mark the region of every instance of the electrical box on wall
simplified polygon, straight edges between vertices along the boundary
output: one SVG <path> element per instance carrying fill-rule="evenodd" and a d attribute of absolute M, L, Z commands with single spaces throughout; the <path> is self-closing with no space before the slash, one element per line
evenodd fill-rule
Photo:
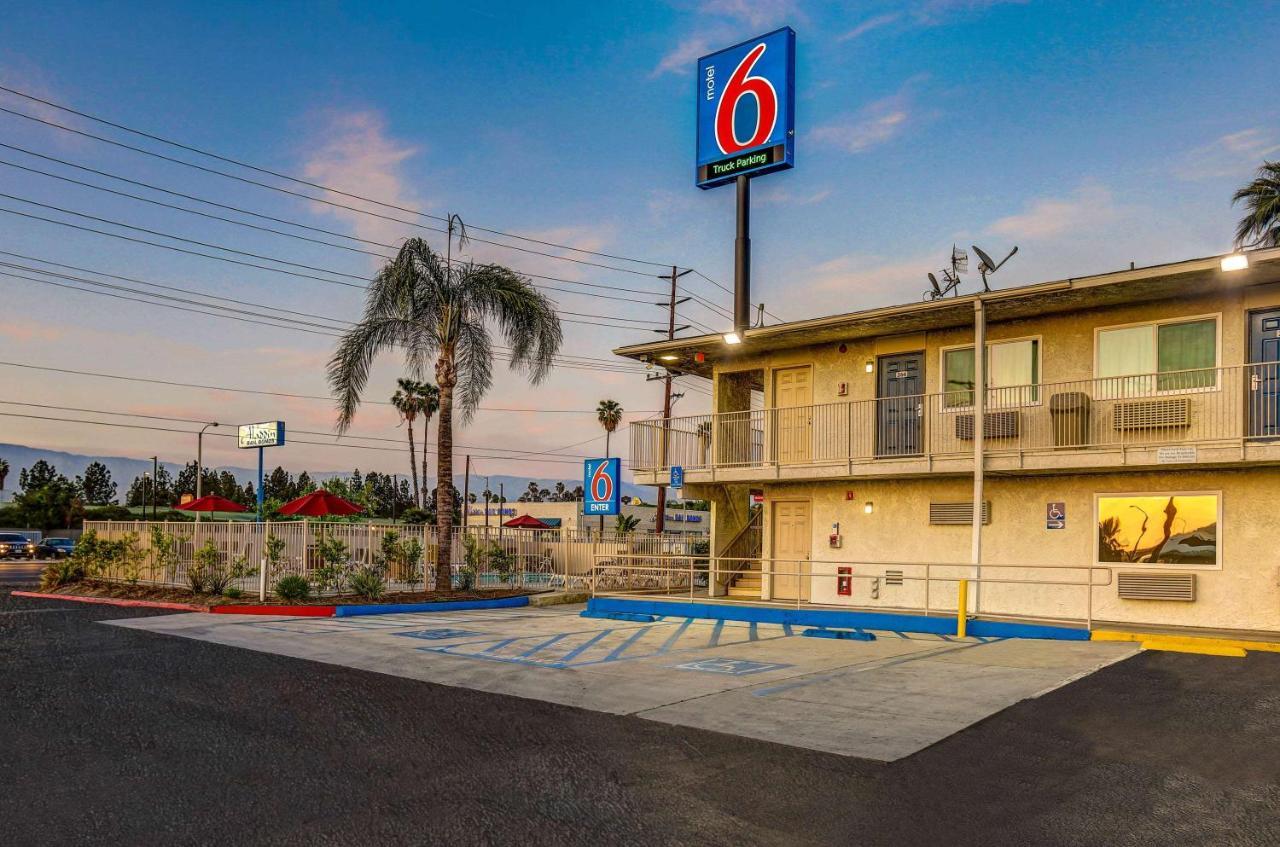
<path fill-rule="evenodd" d="M 842 397 L 848 395 L 848 382 L 837 382 L 837 395 Z"/>
<path fill-rule="evenodd" d="M 834 523 L 831 528 L 831 532 L 829 536 L 829 545 L 832 549 L 836 549 L 842 547 L 842 538 L 840 534 L 840 527 L 839 523 Z"/>

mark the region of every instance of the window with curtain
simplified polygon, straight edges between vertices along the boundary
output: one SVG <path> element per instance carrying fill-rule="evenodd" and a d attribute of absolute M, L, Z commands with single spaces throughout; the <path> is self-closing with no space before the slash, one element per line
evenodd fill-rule
<path fill-rule="evenodd" d="M 1039 342 L 1036 338 L 1014 341 L 988 344 L 986 362 L 987 402 L 994 407 L 1039 402 Z M 974 351 L 972 347 L 948 350 L 943 353 L 944 407 L 949 408 L 972 406 L 974 401 L 975 375 Z"/>
<path fill-rule="evenodd" d="M 1216 386 L 1217 320 L 1211 318 L 1192 321 L 1155 324 L 1100 330 L 1097 342 L 1098 377 L 1105 380 L 1101 387 L 1101 395 L 1109 397 L 1130 396 L 1152 391 L 1175 391 Z"/>

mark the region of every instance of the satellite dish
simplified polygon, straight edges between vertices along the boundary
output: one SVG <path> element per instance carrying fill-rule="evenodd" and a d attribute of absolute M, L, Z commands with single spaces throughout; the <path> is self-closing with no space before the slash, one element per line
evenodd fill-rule
<path fill-rule="evenodd" d="M 978 269 L 983 281 L 984 291 L 990 291 L 987 281 L 987 277 L 995 272 L 1015 254 L 1019 251 L 1017 246 L 1013 247 L 1011 251 L 998 263 L 993 260 L 985 251 L 973 244 L 972 248 L 981 261 Z"/>
<path fill-rule="evenodd" d="M 943 293 L 936 277 L 933 273 L 927 273 L 932 287 L 934 298 L 941 297 Z"/>

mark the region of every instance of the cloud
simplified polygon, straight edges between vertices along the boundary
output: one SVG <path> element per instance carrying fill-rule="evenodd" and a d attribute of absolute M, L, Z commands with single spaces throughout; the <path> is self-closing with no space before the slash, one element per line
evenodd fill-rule
<path fill-rule="evenodd" d="M 959 14 L 985 11 L 996 6 L 1009 5 L 1027 5 L 1031 0 L 925 0 L 912 11 L 913 18 L 922 26 L 930 26 L 939 25 Z"/>
<path fill-rule="evenodd" d="M 725 17 L 756 27 L 762 27 L 786 20 L 798 20 L 803 18 L 803 14 L 796 0 L 705 0 L 699 7 L 703 13 Z"/>
<path fill-rule="evenodd" d="M 820 189 L 811 193 L 798 195 L 785 188 L 778 187 L 757 191 L 755 197 L 757 201 L 766 204 L 798 206 L 813 205 L 821 202 L 829 197 L 833 193 L 832 189 Z"/>
<path fill-rule="evenodd" d="M 901 135 L 910 125 L 913 118 L 911 97 L 905 85 L 898 93 L 871 103 L 861 109 L 858 114 L 817 127 L 812 131 L 811 138 L 816 142 L 841 148 L 852 154 L 860 154 L 885 144 Z"/>
<path fill-rule="evenodd" d="M 838 37 L 836 41 L 843 42 L 856 39 L 867 33 L 898 21 L 902 16 L 902 12 L 891 12 L 867 19 L 851 30 Z"/>
<path fill-rule="evenodd" d="M 0 336 L 25 343 L 37 340 L 51 342 L 61 340 L 67 334 L 61 329 L 45 325 L 41 325 L 22 322 L 5 322 L 0 324 Z"/>
<path fill-rule="evenodd" d="M 1029 201 L 1023 212 L 998 219 L 988 227 L 987 232 L 1011 237 L 1032 240 L 1050 238 L 1083 231 L 1093 231 L 1114 221 L 1121 215 L 1121 209 L 1116 204 L 1111 191 L 1103 185 L 1085 184 L 1066 197 L 1044 197 Z"/>
<path fill-rule="evenodd" d="M 1239 177 L 1248 175 L 1266 159 L 1280 155 L 1280 131 L 1268 128 L 1252 127 L 1223 135 L 1210 143 L 1189 151 L 1175 169 L 1176 175 L 1181 179 L 1191 181 L 1230 176 Z"/>
<path fill-rule="evenodd" d="M 694 64 L 698 58 L 711 52 L 710 39 L 704 36 L 692 36 L 682 40 L 670 51 L 661 58 L 650 74 L 650 78 L 656 78 L 668 74 L 679 74 L 692 73 Z"/>
<path fill-rule="evenodd" d="M 373 110 L 343 112 L 334 111 L 323 114 L 314 136 L 315 144 L 304 160 L 303 171 L 307 179 L 344 191 L 403 207 L 422 209 L 425 205 L 412 189 L 403 173 L 403 164 L 419 153 L 420 149 L 388 136 L 383 115 Z M 347 222 L 356 236 L 385 244 L 393 244 L 416 232 L 415 228 L 350 210 L 317 204 L 316 210 Z M 395 217 L 407 217 L 407 213 L 400 213 L 340 195 L 332 195 L 328 198 L 346 205 L 364 208 Z M 382 261 L 372 257 L 374 263 Z"/>

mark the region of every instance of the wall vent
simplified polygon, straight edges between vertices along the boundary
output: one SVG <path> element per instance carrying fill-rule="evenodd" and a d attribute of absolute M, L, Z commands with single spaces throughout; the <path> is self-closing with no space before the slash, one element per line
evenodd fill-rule
<path fill-rule="evenodd" d="M 1018 411 L 999 411 L 984 413 L 984 440 L 995 439 L 1015 438 L 1019 436 L 1020 417 Z M 955 420 L 956 438 L 960 440 L 974 440 L 974 414 L 957 414 Z"/>
<path fill-rule="evenodd" d="M 1188 397 L 1157 400 L 1131 401 L 1117 403 L 1113 410 L 1113 427 L 1117 431 L 1173 427 L 1187 427 L 1190 423 L 1190 405 Z"/>
<path fill-rule="evenodd" d="M 904 574 L 902 570 L 886 570 L 884 579 L 885 585 L 896 585 L 901 586 L 904 582 Z"/>
<path fill-rule="evenodd" d="M 1191 601 L 1195 601 L 1195 573 L 1122 572 L 1118 572 L 1117 577 L 1118 595 L 1121 599 Z"/>
<path fill-rule="evenodd" d="M 973 505 L 971 500 L 967 502 L 930 502 L 929 507 L 929 525 L 971 525 L 973 521 Z M 990 501 L 984 501 L 982 515 L 982 523 L 988 526 L 991 522 L 991 506 Z"/>

